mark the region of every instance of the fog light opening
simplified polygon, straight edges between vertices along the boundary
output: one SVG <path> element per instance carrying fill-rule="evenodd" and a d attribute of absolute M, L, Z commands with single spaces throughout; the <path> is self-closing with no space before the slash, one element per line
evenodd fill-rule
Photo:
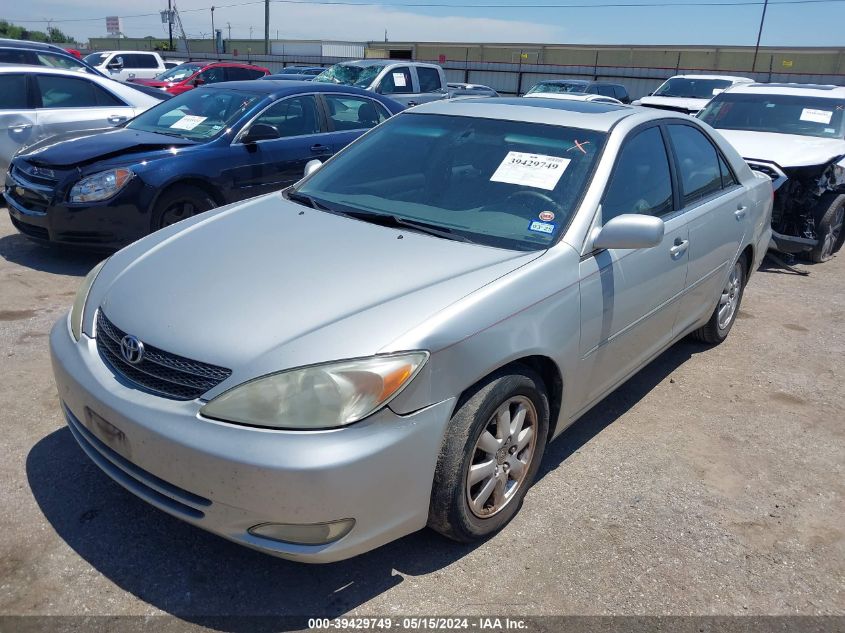
<path fill-rule="evenodd" d="M 299 545 L 325 545 L 336 541 L 347 535 L 355 525 L 355 520 L 350 518 L 330 522 L 313 524 L 291 524 L 269 523 L 259 524 L 248 529 L 248 533 L 254 536 L 265 538 L 280 542 Z"/>

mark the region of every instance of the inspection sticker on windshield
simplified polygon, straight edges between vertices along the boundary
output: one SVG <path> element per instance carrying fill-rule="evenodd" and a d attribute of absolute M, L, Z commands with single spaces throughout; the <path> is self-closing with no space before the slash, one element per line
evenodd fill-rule
<path fill-rule="evenodd" d="M 393 72 L 393 78 L 395 87 L 406 87 L 406 79 L 403 73 L 399 72 Z"/>
<path fill-rule="evenodd" d="M 821 123 L 822 124 L 830 124 L 833 112 L 831 111 L 807 108 L 804 108 L 801 113 L 800 120 L 804 121 Z"/>
<path fill-rule="evenodd" d="M 542 233 L 547 234 L 552 234 L 557 226 L 553 223 L 550 223 L 538 221 L 531 221 L 528 227 L 529 231 Z"/>
<path fill-rule="evenodd" d="M 489 181 L 521 185 L 549 190 L 553 190 L 572 159 L 551 156 L 510 151 L 491 177 Z"/>
<path fill-rule="evenodd" d="M 177 129 L 192 130 L 202 123 L 207 117 L 191 115 L 186 115 L 170 126 L 171 129 Z"/>

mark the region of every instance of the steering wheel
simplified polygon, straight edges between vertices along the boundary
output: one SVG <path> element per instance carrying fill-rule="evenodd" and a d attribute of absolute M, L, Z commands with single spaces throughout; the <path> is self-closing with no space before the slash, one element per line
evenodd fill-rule
<path fill-rule="evenodd" d="M 523 202 L 522 206 L 527 209 L 527 204 L 532 201 L 537 201 L 541 202 L 545 205 L 550 205 L 552 210 L 559 211 L 561 210 L 561 206 L 548 195 L 538 191 L 528 190 L 520 190 L 507 196 L 503 204 L 508 204 L 512 201 L 519 200 Z"/>

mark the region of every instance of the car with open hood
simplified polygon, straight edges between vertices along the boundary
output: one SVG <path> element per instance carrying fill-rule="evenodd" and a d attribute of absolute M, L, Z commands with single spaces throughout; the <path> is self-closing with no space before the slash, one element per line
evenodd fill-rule
<path fill-rule="evenodd" d="M 734 76 L 696 74 L 672 76 L 668 79 L 652 93 L 633 102 L 634 105 L 638 105 L 695 115 L 717 94 L 734 85 L 754 82 L 750 78 Z"/>
<path fill-rule="evenodd" d="M 68 133 L 35 143 L 18 153 L 7 176 L 4 194 L 13 224 L 23 234 L 39 241 L 105 249 L 116 249 L 162 227 L 221 205 L 280 189 L 300 179 L 309 160 L 325 159 L 369 129 L 403 108 L 389 99 L 354 88 L 298 82 L 252 81 L 211 84 L 173 97 L 116 129 Z"/>
<path fill-rule="evenodd" d="M 742 84 L 719 94 L 698 116 L 717 130 L 740 152 L 751 168 L 771 178 L 775 199 L 773 214 L 773 248 L 784 253 L 804 255 L 813 262 L 827 261 L 839 251 L 845 242 L 845 105 L 845 87 L 828 85 L 792 84 Z"/>
<path fill-rule="evenodd" d="M 504 527 L 517 511 L 538 471 L 547 443 L 672 343 L 691 333 L 710 345 L 726 340 L 737 316 L 747 278 L 760 263 L 770 236 L 771 188 L 768 179 L 753 172 L 731 146 L 695 118 L 641 108 L 577 101 L 483 98 L 446 100 L 406 110 L 370 131 L 292 187 L 183 221 L 126 247 L 88 273 L 70 312 L 51 331 L 51 350 L 59 397 L 71 432 L 87 455 L 119 484 L 164 511 L 239 544 L 306 563 L 347 559 L 428 525 L 458 542 L 484 538 Z"/>

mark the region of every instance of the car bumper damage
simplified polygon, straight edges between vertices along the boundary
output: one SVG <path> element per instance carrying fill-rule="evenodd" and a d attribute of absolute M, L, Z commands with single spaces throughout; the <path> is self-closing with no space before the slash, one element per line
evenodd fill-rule
<path fill-rule="evenodd" d="M 104 472 L 128 490 L 167 513 L 237 543 L 280 557 L 305 562 L 326 563 L 354 556 L 426 526 L 431 488 L 439 447 L 455 402 L 447 400 L 407 415 L 399 415 L 387 408 L 350 427 L 324 431 L 286 431 L 253 428 L 205 419 L 199 415 L 202 400 L 180 401 L 156 398 L 122 382 L 99 357 L 95 340 L 84 335 L 77 344 L 71 336 L 64 318 L 53 327 L 50 340 L 53 369 L 69 429 L 83 450 Z"/>

